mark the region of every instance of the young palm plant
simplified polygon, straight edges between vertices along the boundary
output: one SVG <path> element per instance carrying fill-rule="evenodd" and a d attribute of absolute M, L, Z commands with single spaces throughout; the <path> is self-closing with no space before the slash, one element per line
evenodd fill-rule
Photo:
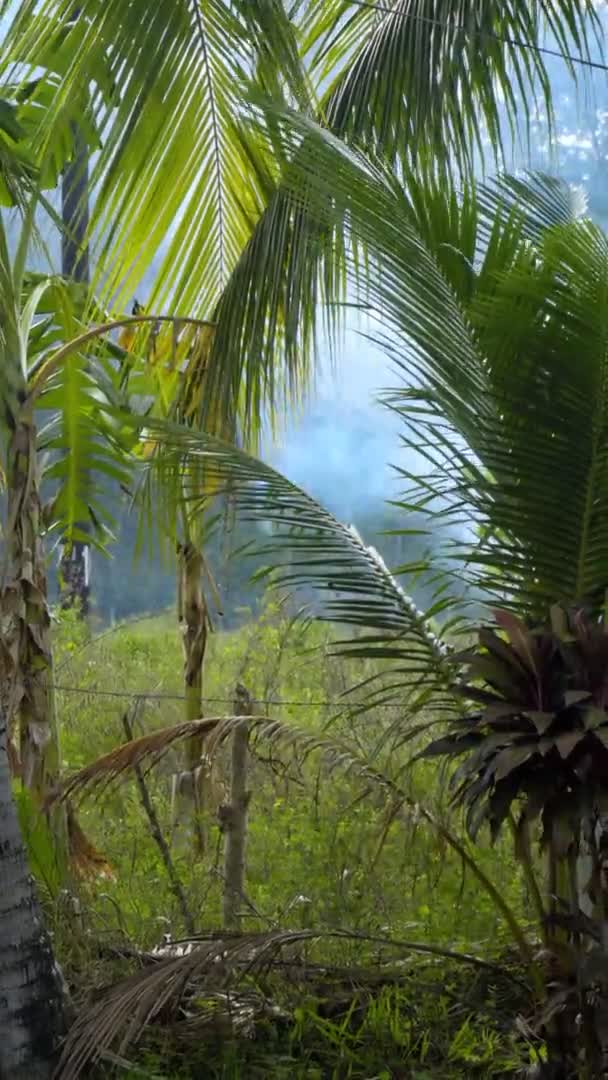
<path fill-rule="evenodd" d="M 21 227 L 16 253 L 11 257 L 6 230 L 0 221 L 0 302 L 2 306 L 1 453 L 4 556 L 0 605 L 1 632 L 0 651 L 4 701 L 9 729 L 9 746 L 15 771 L 40 804 L 57 779 L 60 768 L 59 732 L 54 704 L 46 541 L 55 534 L 69 544 L 84 540 L 104 549 L 113 523 L 107 504 L 108 481 L 127 486 L 132 478 L 139 443 L 138 418 L 130 413 L 121 387 L 120 352 L 110 339 L 111 331 L 126 324 L 150 323 L 152 318 L 142 315 L 120 320 L 107 319 L 90 326 L 94 310 L 83 293 L 61 279 L 28 274 L 25 269 L 34 218 L 33 201 Z M 65 852 L 66 835 L 58 835 L 58 853 Z M 43 482 L 51 494 L 47 504 L 42 503 Z"/>
<path fill-rule="evenodd" d="M 204 461 L 192 460 L 182 475 L 172 470 L 161 473 L 169 480 L 163 492 L 157 491 L 151 500 L 149 486 L 145 481 L 134 485 L 135 504 L 140 507 L 148 538 L 157 532 L 161 548 L 169 544 L 177 565 L 177 612 L 184 653 L 184 720 L 193 722 L 204 716 L 203 693 L 204 667 L 214 605 L 219 611 L 221 603 L 204 551 L 218 518 L 206 512 L 218 485 L 207 473 Z M 143 417 L 145 439 L 134 453 L 150 464 L 172 452 L 173 434 L 191 429 L 202 398 L 207 394 L 206 367 L 215 331 L 215 326 L 195 327 L 177 322 L 167 327 L 145 328 L 130 336 L 125 363 L 123 382 L 131 414 Z M 173 830 L 176 838 L 193 840 L 196 853 L 201 854 L 205 847 L 206 819 L 215 785 L 202 737 L 195 737 L 187 744 L 185 769 L 175 775 L 173 797 Z M 208 433 L 234 439 L 236 424 L 218 410 L 208 409 L 205 424 Z M 194 514 L 185 487 L 197 489 L 200 499 Z"/>

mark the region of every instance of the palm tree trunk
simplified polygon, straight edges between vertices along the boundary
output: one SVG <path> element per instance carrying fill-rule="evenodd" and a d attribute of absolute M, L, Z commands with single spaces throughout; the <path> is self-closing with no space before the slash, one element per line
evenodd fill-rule
<path fill-rule="evenodd" d="M 6 579 L 0 597 L 0 612 L 3 620 L 4 672 L 7 682 L 9 738 L 19 736 L 19 769 L 24 785 L 42 798 L 55 781 L 59 770 L 59 742 L 52 682 L 52 662 L 46 567 L 42 541 L 42 527 L 35 426 L 31 406 L 26 403 L 16 419 L 8 449 L 6 549 L 8 562 Z"/>
<path fill-rule="evenodd" d="M 64 229 L 62 236 L 62 272 L 65 277 L 87 286 L 90 279 L 88 246 L 86 242 L 89 220 L 89 177 L 87 145 L 74 129 L 74 157 L 64 170 L 62 178 L 62 218 Z M 60 567 L 60 582 L 62 597 L 62 607 L 76 609 L 84 619 L 88 615 L 90 600 L 90 546 L 82 540 L 63 543 Z M 87 523 L 78 523 L 79 532 L 87 534 Z"/>
<path fill-rule="evenodd" d="M 49 1080 L 58 1043 L 64 1029 L 64 1005 L 60 973 L 54 962 L 50 942 L 44 928 L 21 836 L 12 793 L 8 754 L 8 726 L 6 714 L 0 714 L 0 1077 L 7 1080 Z"/>
<path fill-rule="evenodd" d="M 185 721 L 192 721 L 203 717 L 203 670 L 208 634 L 208 614 L 201 584 L 202 558 L 191 541 L 178 545 L 178 615 L 182 636 L 184 660 Z M 174 797 L 174 829 L 183 835 L 191 830 L 196 851 L 201 854 L 206 847 L 205 823 L 211 770 L 205 754 L 205 741 L 203 737 L 197 737 L 188 741 L 186 749 L 186 771 L 177 776 Z"/>

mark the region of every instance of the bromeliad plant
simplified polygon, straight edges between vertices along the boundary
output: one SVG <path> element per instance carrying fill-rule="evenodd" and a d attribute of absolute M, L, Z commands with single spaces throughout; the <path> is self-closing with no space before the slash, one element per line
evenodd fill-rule
<path fill-rule="evenodd" d="M 529 627 L 525 621 L 505 611 L 495 611 L 496 627 L 479 629 L 477 648 L 452 656 L 452 662 L 464 665 L 464 680 L 454 687 L 464 698 L 478 703 L 478 711 L 459 716 L 449 723 L 449 733 L 432 742 L 419 756 L 465 757 L 451 779 L 454 801 L 466 808 L 466 829 L 474 840 L 483 824 L 488 823 L 493 839 L 498 836 L 505 822 L 518 807 L 517 831 L 524 834 L 539 817 L 542 825 L 542 843 L 557 858 L 580 854 L 583 825 L 603 816 L 608 806 L 608 627 L 580 611 L 568 615 L 560 607 L 553 607 L 549 626 Z M 579 882 L 572 900 L 577 903 L 582 895 L 598 904 L 599 869 L 595 865 L 591 880 Z"/>
<path fill-rule="evenodd" d="M 505 611 L 495 611 L 496 627 L 480 629 L 478 647 L 453 658 L 465 666 L 459 692 L 478 708 L 451 721 L 447 734 L 429 744 L 419 757 L 463 758 L 450 780 L 454 803 L 464 808 L 467 831 L 474 840 L 482 824 L 487 823 L 495 839 L 507 820 L 512 825 L 517 853 L 525 868 L 531 901 L 535 903 L 551 967 L 550 993 L 541 1017 L 553 1058 L 566 1076 L 604 1077 L 608 1058 L 608 1028 L 604 1006 L 608 982 L 608 855 L 605 825 L 608 808 L 608 631 L 603 618 L 593 618 L 579 610 L 569 613 L 554 606 L 548 626 L 533 626 Z M 540 821 L 540 847 L 547 855 L 544 899 L 530 845 L 530 830 Z M 582 1031 L 583 1056 L 577 1046 L 577 1018 Z"/>

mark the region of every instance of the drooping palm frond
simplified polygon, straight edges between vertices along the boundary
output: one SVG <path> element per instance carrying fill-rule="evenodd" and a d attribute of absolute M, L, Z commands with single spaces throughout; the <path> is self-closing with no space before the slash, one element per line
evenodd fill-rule
<path fill-rule="evenodd" d="M 118 746 L 72 775 L 49 796 L 49 805 L 71 799 L 78 800 L 95 793 L 109 785 L 124 778 L 129 771 L 144 765 L 148 768 L 152 767 L 177 743 L 198 736 L 208 735 L 219 726 L 223 729 L 230 730 L 231 717 L 216 717 L 187 722 L 168 728 L 164 728 Z"/>
<path fill-rule="evenodd" d="M 541 0 L 537 3 L 466 0 L 393 0 L 377 6 L 352 0 L 319 0 L 297 6 L 302 36 L 302 49 L 321 97 L 317 115 L 331 132 L 401 168 L 432 177 L 451 172 L 472 176 L 475 159 L 486 152 L 499 161 L 502 142 L 501 122 L 513 128 L 529 119 L 535 107 L 534 87 L 551 117 L 550 86 L 543 55 L 536 48 L 547 28 L 565 51 L 571 38 L 584 60 L 598 24 L 591 0 Z M 281 390 L 292 390 L 309 370 L 321 317 L 325 320 L 326 338 L 333 343 L 346 290 L 346 246 L 342 221 L 320 221 L 270 178 L 268 204 L 224 292 L 217 312 L 218 333 L 208 372 L 211 399 L 244 404 L 246 416 L 260 416 L 260 399 L 279 404 Z M 276 377 L 278 350 L 282 378 Z"/>
<path fill-rule="evenodd" d="M 316 128 L 309 122 L 293 117 L 286 125 L 286 141 L 299 152 L 291 155 L 291 184 L 324 221 L 333 210 L 374 256 L 363 296 L 376 322 L 370 334 L 389 354 L 402 372 L 402 386 L 390 395 L 390 404 L 404 420 L 404 446 L 427 459 L 428 470 L 400 470 L 408 487 L 407 508 L 427 513 L 430 523 L 449 522 L 460 534 L 459 552 L 463 577 L 479 590 L 539 614 L 555 601 L 598 603 L 608 582 L 608 559 L 602 523 L 606 513 L 606 312 L 604 293 L 608 283 L 608 242 L 602 231 L 580 216 L 585 203 L 549 178 L 509 178 L 459 199 L 441 185 L 404 189 L 386 169 Z M 357 266 L 350 271 L 353 288 L 357 287 Z"/>
<path fill-rule="evenodd" d="M 450 649 L 434 625 L 434 617 L 452 610 L 450 595 L 439 598 L 429 613 L 423 615 L 398 583 L 374 548 L 366 545 L 354 528 L 344 525 L 306 493 L 275 470 L 245 452 L 216 439 L 160 421 L 145 421 L 142 438 L 154 438 L 163 450 L 142 465 L 139 503 L 158 505 L 157 493 L 162 490 L 162 506 L 169 529 L 178 512 L 171 499 L 186 503 L 189 514 L 194 515 L 206 506 L 208 484 L 222 492 L 229 491 L 231 505 L 242 520 L 257 523 L 264 530 L 255 554 L 267 557 L 273 566 L 277 584 L 296 590 L 301 587 L 315 592 L 314 609 L 317 616 L 350 627 L 356 632 L 336 645 L 354 657 L 364 654 L 388 661 L 396 678 L 399 672 L 402 688 L 417 689 L 420 705 L 432 687 L 438 708 L 447 682 L 442 669 Z"/>
<path fill-rule="evenodd" d="M 61 1078 L 77 1077 L 85 1064 L 121 1039 L 119 1053 L 139 1035 L 144 1026 L 168 1011 L 174 1015 L 192 980 L 202 980 L 206 993 L 230 984 L 240 976 L 267 970 L 284 945 L 298 943 L 290 931 L 277 931 L 272 934 L 227 936 L 220 933 L 210 937 L 194 937 L 157 960 L 151 970 L 131 977 L 82 1013 L 70 1031 L 58 1073 Z M 249 721 L 254 742 L 260 740 L 288 751 L 296 749 L 305 755 L 319 751 L 328 770 L 346 772 L 363 783 L 367 794 L 380 793 L 388 800 L 393 818 L 405 809 L 415 814 L 437 832 L 474 875 L 509 928 L 526 967 L 531 963 L 531 952 L 524 932 L 512 910 L 465 845 L 446 823 L 405 792 L 391 776 L 378 769 L 359 752 L 324 733 L 312 733 L 267 717 L 252 717 Z M 120 748 L 120 765 L 108 755 L 82 770 L 65 786 L 58 797 L 66 798 L 70 792 L 81 796 L 95 792 L 100 780 L 115 781 L 122 779 L 136 763 L 153 766 L 178 738 L 190 738 L 193 726 L 180 725 L 134 741 Z M 244 722 L 242 717 L 228 717 L 218 721 L 208 720 L 199 723 L 211 725 L 211 740 L 206 743 L 207 752 L 213 755 L 236 727 Z M 314 931 L 302 931 L 301 941 L 313 940 L 318 934 Z M 456 959 L 477 964 L 476 957 L 454 955 Z M 349 936 L 349 931 L 331 931 L 328 936 Z M 434 947 L 422 946 L 422 950 L 432 951 Z M 409 943 L 397 943 L 409 949 Z"/>
<path fill-rule="evenodd" d="M 136 771 L 144 767 L 146 772 L 154 768 L 173 747 L 195 737 L 205 736 L 206 753 L 212 756 L 243 722 L 243 716 L 224 716 L 185 722 L 150 733 L 122 744 L 75 772 L 60 784 L 47 798 L 48 807 L 71 800 L 76 802 L 92 797 L 100 797 L 107 787 L 124 782 Z M 398 790 L 394 781 L 358 755 L 350 746 L 324 733 L 308 731 L 265 716 L 252 715 L 246 719 L 253 744 L 257 740 L 288 750 L 297 749 L 304 757 L 321 750 L 326 766 L 331 770 L 354 776 L 392 794 Z"/>

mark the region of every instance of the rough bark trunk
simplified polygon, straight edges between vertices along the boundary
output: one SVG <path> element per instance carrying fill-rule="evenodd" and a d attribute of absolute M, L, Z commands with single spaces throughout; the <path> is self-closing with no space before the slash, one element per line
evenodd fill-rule
<path fill-rule="evenodd" d="M 220 824 L 224 835 L 224 867 L 223 926 L 228 929 L 239 928 L 239 910 L 243 901 L 245 884 L 247 824 L 250 793 L 247 789 L 249 758 L 249 722 L 245 719 L 234 730 L 232 737 L 229 802 L 222 805 L 219 811 Z M 235 715 L 250 717 L 253 711 L 252 700 L 246 688 L 240 684 L 236 688 L 234 708 Z"/>
<path fill-rule="evenodd" d="M 178 545 L 179 578 L 178 587 L 178 617 L 181 628 L 184 656 L 185 721 L 193 721 L 203 717 L 202 689 L 203 685 L 203 669 L 208 633 L 208 621 L 206 605 L 201 585 L 202 557 L 191 542 Z M 174 777 L 173 806 L 173 832 L 182 843 L 188 835 L 193 837 L 195 850 L 202 855 L 206 846 L 206 826 L 205 817 L 208 810 L 208 798 L 211 782 L 211 764 L 206 755 L 204 736 L 190 739 L 186 747 L 186 770 Z"/>
<path fill-rule="evenodd" d="M 6 695 L 10 739 L 19 738 L 19 771 L 25 786 L 42 796 L 56 780 L 59 767 L 59 743 L 52 683 L 52 659 L 46 571 L 41 535 L 42 529 L 36 450 L 36 431 L 30 409 L 17 422 L 10 441 L 9 453 L 6 544 L 8 559 L 7 576 L 0 596 L 2 665 L 2 673 L 7 682 Z"/>
<path fill-rule="evenodd" d="M 90 279 L 88 246 L 86 240 L 89 222 L 89 176 L 88 149 L 86 143 L 74 130 L 75 149 L 73 160 L 66 166 L 62 178 L 62 218 L 64 229 L 62 236 L 62 272 L 65 277 L 87 286 Z M 90 603 L 90 547 L 85 541 L 64 542 L 60 565 L 61 602 L 64 609 L 75 608 L 84 619 L 88 615 Z M 79 523 L 79 531 L 86 533 L 87 523 Z M 74 19 L 79 17 L 76 11 Z"/>
<path fill-rule="evenodd" d="M 6 547 L 7 569 L 3 587 L 0 591 L 0 677 L 4 684 L 2 697 L 8 728 L 8 751 L 13 771 L 40 804 L 57 779 L 60 765 L 59 736 L 52 679 L 52 656 L 46 568 L 42 539 L 42 528 L 35 427 L 31 407 L 25 404 L 16 418 L 8 450 Z M 59 871 L 62 876 L 67 872 L 67 828 L 65 807 L 52 811 L 51 822 Z"/>
<path fill-rule="evenodd" d="M 49 938 L 44 929 L 31 875 L 29 871 L 12 794 L 7 741 L 7 718 L 3 712 L 0 716 L 0 1080 L 48 1080 L 51 1074 L 58 1043 L 64 1031 L 64 1007 L 61 974 L 54 962 Z"/>

